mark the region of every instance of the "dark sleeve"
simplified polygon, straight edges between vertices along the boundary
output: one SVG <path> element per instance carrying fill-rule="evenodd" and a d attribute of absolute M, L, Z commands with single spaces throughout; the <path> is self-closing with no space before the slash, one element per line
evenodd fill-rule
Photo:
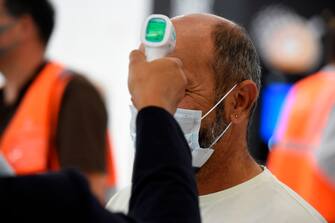
<path fill-rule="evenodd" d="M 154 107 L 148 107 L 141 110 L 138 114 L 136 122 L 136 150 L 134 167 L 133 171 L 131 197 L 129 207 L 129 215 L 143 222 L 178 223 L 200 223 L 200 218 L 196 185 L 194 174 L 192 167 L 190 150 L 182 132 L 179 126 L 173 117 L 166 111 L 160 108 Z"/>
<path fill-rule="evenodd" d="M 0 203 L 1 217 L 6 222 L 58 222 L 105 223 L 134 223 L 135 221 L 130 217 L 120 214 L 113 214 L 109 212 L 102 207 L 89 190 L 88 184 L 83 176 L 76 172 L 71 170 L 67 170 L 59 173 L 46 174 L 42 175 L 14 177 L 6 178 L 0 178 L 0 193 L 1 201 Z"/>
<path fill-rule="evenodd" d="M 136 150 L 133 178 L 132 196 L 130 202 L 129 216 L 110 213 L 101 206 L 93 196 L 85 179 L 75 171 L 64 171 L 60 173 L 55 173 L 36 176 L 31 176 L 0 178 L 0 201 L 1 218 L 13 222 L 79 222 L 84 223 L 88 222 L 101 223 L 133 223 L 137 222 L 146 223 L 200 223 L 200 217 L 195 180 L 191 165 L 191 157 L 189 149 L 182 132 L 173 117 L 162 109 L 152 107 L 141 110 L 138 114 Z"/>
<path fill-rule="evenodd" d="M 102 98 L 94 86 L 88 81 L 80 75 L 74 75 L 65 90 L 61 106 L 61 110 L 59 115 L 58 126 L 56 134 L 56 145 L 61 167 L 74 167 L 85 172 L 97 172 L 101 173 L 105 172 L 106 166 L 106 144 L 107 112 Z"/>

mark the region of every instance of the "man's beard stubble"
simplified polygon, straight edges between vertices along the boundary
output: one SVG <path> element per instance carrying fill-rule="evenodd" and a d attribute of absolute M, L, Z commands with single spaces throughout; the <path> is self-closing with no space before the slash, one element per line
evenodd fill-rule
<path fill-rule="evenodd" d="M 217 138 L 224 130 L 227 127 L 228 123 L 224 116 L 225 112 L 224 105 L 222 102 L 221 104 L 219 104 L 215 110 L 215 117 L 213 122 L 206 126 L 201 126 L 199 134 L 199 144 L 201 148 L 208 148 Z"/>

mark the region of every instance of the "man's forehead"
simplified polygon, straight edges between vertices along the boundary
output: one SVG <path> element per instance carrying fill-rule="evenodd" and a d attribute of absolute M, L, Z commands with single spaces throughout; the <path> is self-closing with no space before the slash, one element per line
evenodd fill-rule
<path fill-rule="evenodd" d="M 179 35 L 179 37 L 183 37 L 195 39 L 199 38 L 203 36 L 210 36 L 212 29 L 215 24 L 213 21 L 208 20 L 208 18 L 203 18 L 199 16 L 182 16 L 180 17 L 174 18 L 173 17 L 172 22 L 175 27 L 177 35 L 177 39 Z"/>
<path fill-rule="evenodd" d="M 184 23 L 187 24 L 193 23 L 193 25 L 197 25 L 202 24 L 211 25 L 219 23 L 224 23 L 228 25 L 235 25 L 235 23 L 229 20 L 219 16 L 211 14 L 201 13 L 196 13 L 194 14 L 182 15 L 174 17 L 171 19 L 174 24 Z"/>
<path fill-rule="evenodd" d="M 212 15 L 206 14 L 193 14 L 191 15 L 175 17 L 172 20 L 176 30 L 177 39 L 175 53 L 174 51 L 173 55 L 179 57 L 185 62 L 192 61 L 192 64 L 199 62 L 198 66 L 204 62 L 210 62 L 213 57 L 214 49 L 214 44 L 212 34 L 214 28 L 216 24 L 223 21 L 223 18 Z"/>

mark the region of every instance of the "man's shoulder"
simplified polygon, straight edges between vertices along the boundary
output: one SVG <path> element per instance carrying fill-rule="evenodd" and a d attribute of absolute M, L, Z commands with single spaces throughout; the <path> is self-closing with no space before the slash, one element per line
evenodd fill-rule
<path fill-rule="evenodd" d="M 305 219 L 309 222 L 326 222 L 322 216 L 308 203 L 299 195 L 286 185 L 280 181 L 269 171 L 269 173 L 273 179 L 271 186 L 270 192 L 272 192 L 272 196 L 274 208 L 282 208 L 282 214 L 288 213 L 292 219 L 301 220 Z"/>
<path fill-rule="evenodd" d="M 106 206 L 107 209 L 114 212 L 121 212 L 127 214 L 129 205 L 129 201 L 131 194 L 131 186 L 127 186 L 115 194 L 108 202 Z"/>
<path fill-rule="evenodd" d="M 272 222 L 276 223 L 291 222 L 302 222 L 321 223 L 326 222 L 316 210 L 312 207 L 298 195 L 274 177 L 269 170 L 265 169 L 264 172 L 250 180 L 234 187 L 204 197 L 200 197 L 200 204 L 203 220 L 204 223 L 219 223 L 224 217 L 227 222 L 251 222 Z"/>
<path fill-rule="evenodd" d="M 256 190 L 260 200 L 260 204 L 263 203 L 264 207 L 262 211 L 264 211 L 264 217 L 272 217 L 277 219 L 272 222 L 302 222 L 321 223 L 326 222 L 322 216 L 309 204 L 301 197 L 295 192 L 283 183 L 276 178 L 269 170 L 265 168 L 264 181 L 260 184 L 258 189 Z"/>

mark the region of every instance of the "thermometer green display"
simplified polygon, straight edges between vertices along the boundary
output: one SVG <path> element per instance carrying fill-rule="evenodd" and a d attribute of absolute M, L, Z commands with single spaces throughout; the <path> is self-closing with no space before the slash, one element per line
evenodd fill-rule
<path fill-rule="evenodd" d="M 154 14 L 147 18 L 143 27 L 142 32 L 141 40 L 144 46 L 147 59 L 149 61 L 164 57 L 169 53 L 174 50 L 176 42 L 176 35 L 174 27 L 172 23 L 168 17 L 164 15 Z"/>

